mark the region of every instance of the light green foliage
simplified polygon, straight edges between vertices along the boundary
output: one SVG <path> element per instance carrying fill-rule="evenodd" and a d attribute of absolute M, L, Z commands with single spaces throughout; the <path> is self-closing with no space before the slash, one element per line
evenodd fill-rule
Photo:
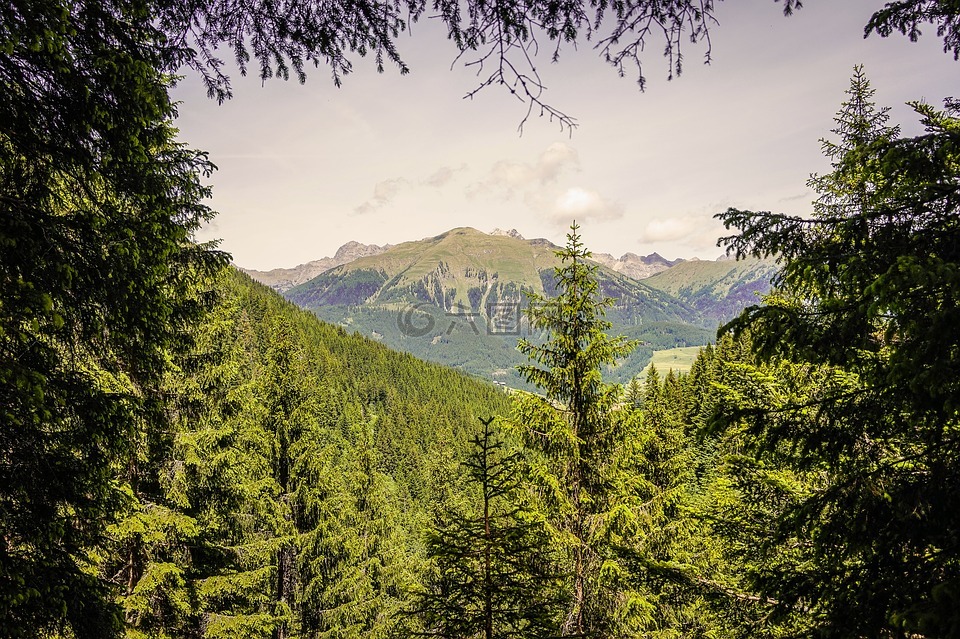
<path fill-rule="evenodd" d="M 128 499 L 123 518 L 108 531 L 114 541 L 95 556 L 101 576 L 115 584 L 130 637 L 383 637 L 390 633 L 424 561 L 420 533 L 434 504 L 447 492 L 442 450 L 449 460 L 466 446 L 475 412 L 505 409 L 506 395 L 454 372 L 427 365 L 318 322 L 237 273 L 226 269 L 213 284 L 218 302 L 193 333 L 193 347 L 175 357 L 166 382 L 169 416 L 165 429 L 146 429 L 125 474 Z"/>
<path fill-rule="evenodd" d="M 753 637 L 780 637 L 809 632 L 809 620 L 803 612 L 778 605 L 779 601 L 764 594 L 758 583 L 760 574 L 775 574 L 799 552 L 796 538 L 781 544 L 776 535 L 776 522 L 807 490 L 807 483 L 816 479 L 816 474 L 799 474 L 788 468 L 782 459 L 760 460 L 755 456 L 756 441 L 742 421 L 729 422 L 722 416 L 733 407 L 748 402 L 754 406 L 782 406 L 793 394 L 807 392 L 812 386 L 806 382 L 804 370 L 769 367 L 754 360 L 748 339 L 734 340 L 728 335 L 721 338 L 716 348 L 704 349 L 688 377 L 685 406 L 690 432 L 697 437 L 692 460 L 693 476 L 689 506 L 692 517 L 696 520 L 702 545 L 688 575 L 688 584 L 703 596 L 704 617 L 713 628 L 714 636 Z"/>
<path fill-rule="evenodd" d="M 212 315 L 218 326 L 201 327 L 185 361 L 182 342 L 206 306 L 196 284 L 222 264 L 225 257 L 191 242 L 191 235 L 210 215 L 201 178 L 213 169 L 204 155 L 176 143 L 168 74 L 186 66 L 202 73 L 210 94 L 223 100 L 231 91 L 215 51 L 229 48 L 243 71 L 253 59 L 262 77 L 304 77 L 306 63 L 327 64 L 337 84 L 351 68 L 350 56 L 372 54 L 378 68 L 388 59 L 405 72 L 394 43 L 407 22 L 435 9 L 459 51 L 527 61 L 538 36 L 571 43 L 602 27 L 610 32 L 601 49 L 616 67 L 635 58 L 651 31 L 665 34 L 671 72 L 680 72 L 680 36 L 703 40 L 712 21 L 713 4 L 683 0 L 620 5 L 541 2 L 526 4 L 444 0 L 431 8 L 424 4 L 302 2 L 295 13 L 257 2 L 203 3 L 133 1 L 15 2 L 0 4 L 0 462 L 0 628 L 10 636 L 110 637 L 119 633 L 123 614 L 133 635 L 284 636 L 298 631 L 290 555 L 300 536 L 290 467 L 300 469 L 306 451 L 328 451 L 324 437 L 352 405 L 361 407 L 362 424 L 377 416 L 371 449 L 406 504 L 436 501 L 444 466 L 430 457 L 444 446 L 463 446 L 475 414 L 495 414 L 503 399 L 462 376 L 426 366 L 313 322 L 258 290 L 232 281 L 235 306 Z M 784 256 L 783 294 L 744 319 L 762 352 L 834 371 L 822 394 L 771 419 L 760 410 L 741 415 L 767 451 L 785 449 L 791 465 L 824 467 L 831 482 L 791 512 L 784 530 L 830 550 L 800 579 L 767 585 L 781 594 L 780 606 L 809 606 L 816 623 L 831 633 L 955 635 L 960 569 L 956 561 L 958 363 L 957 104 L 942 111 L 916 104 L 928 134 L 911 139 L 861 138 L 845 127 L 833 176 L 817 184 L 825 196 L 813 221 L 730 211 L 726 221 L 743 229 L 739 251 Z M 517 415 L 537 418 L 543 497 L 566 527 L 555 528 L 574 553 L 578 587 L 573 625 L 582 627 L 588 592 L 622 578 L 622 566 L 600 541 L 614 526 L 587 527 L 617 509 L 605 496 L 608 469 L 630 466 L 606 456 L 633 422 L 607 418 L 617 393 L 604 389 L 594 368 L 612 362 L 623 344 L 602 339 L 586 304 L 586 334 L 563 305 L 537 316 L 545 329 L 574 329 L 555 354 L 529 346 L 543 370 L 527 372 L 549 398 L 523 397 Z M 947 49 L 958 52 L 955 3 L 908 0 L 878 10 L 867 27 L 883 35 L 899 30 L 915 39 L 919 24 L 935 23 Z M 260 361 L 297 362 L 302 338 L 308 374 L 295 381 Z M 284 315 L 296 340 L 280 347 L 265 330 L 274 315 Z M 620 611 L 640 610 L 639 599 L 621 590 L 605 603 Z M 480 83 L 516 85 L 509 59 Z M 540 85 L 525 96 L 568 125 L 572 121 L 539 101 Z M 329 401 L 299 401 L 317 390 L 328 393 Z M 588 614 L 606 625 L 608 610 Z"/>
<path fill-rule="evenodd" d="M 366 423 L 351 423 L 348 436 L 336 457 L 328 461 L 331 467 L 323 484 L 305 485 L 304 491 L 319 490 L 324 493 L 322 500 L 316 504 L 315 528 L 305 535 L 299 551 L 300 573 L 304 580 L 300 603 L 303 635 L 315 637 L 357 638 L 361 637 L 380 638 L 389 636 L 397 621 L 397 616 L 418 569 L 420 559 L 411 553 L 397 486 L 390 478 L 380 471 L 373 436 L 376 419 Z"/>
<path fill-rule="evenodd" d="M 602 314 L 612 300 L 598 299 L 599 288 L 595 271 L 573 225 L 565 249 L 557 252 L 562 264 L 555 269 L 558 295 L 548 300 L 533 294 L 528 312 L 531 326 L 548 333 L 543 345 L 521 339 L 519 347 L 534 363 L 520 368 L 523 376 L 544 394 L 517 393 L 511 422 L 528 452 L 527 475 L 555 539 L 566 552 L 567 593 L 571 602 L 562 622 L 562 633 L 586 636 L 634 636 L 652 612 L 633 590 L 626 570 L 614 548 L 630 535 L 635 511 L 631 502 L 636 496 L 623 472 L 629 472 L 629 447 L 625 444 L 636 420 L 615 410 L 621 389 L 603 383 L 600 370 L 628 352 L 632 345 L 622 338 L 610 339 L 604 332 L 609 326 Z"/>

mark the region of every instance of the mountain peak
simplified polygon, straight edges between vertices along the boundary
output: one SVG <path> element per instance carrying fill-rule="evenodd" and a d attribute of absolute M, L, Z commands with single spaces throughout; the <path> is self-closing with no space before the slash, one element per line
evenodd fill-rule
<path fill-rule="evenodd" d="M 500 228 L 496 228 L 490 232 L 490 235 L 495 236 L 506 236 L 521 240 L 526 239 L 515 229 L 511 229 L 506 231 Z"/>
<path fill-rule="evenodd" d="M 338 262 L 338 265 L 363 257 L 374 255 L 384 252 L 390 245 L 381 246 L 373 245 L 368 245 L 355 241 L 349 241 L 340 247 L 336 252 L 333 261 Z"/>
<path fill-rule="evenodd" d="M 291 268 L 280 268 L 264 271 L 239 268 L 255 280 L 280 292 L 288 290 L 293 287 L 304 283 L 330 269 L 350 262 L 360 258 L 380 254 L 392 246 L 388 244 L 383 246 L 367 245 L 354 241 L 350 241 L 340 247 L 333 258 L 327 257 L 301 264 Z"/>

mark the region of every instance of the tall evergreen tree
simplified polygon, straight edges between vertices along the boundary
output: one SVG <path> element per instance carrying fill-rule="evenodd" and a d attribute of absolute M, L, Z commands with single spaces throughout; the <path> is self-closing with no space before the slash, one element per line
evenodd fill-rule
<path fill-rule="evenodd" d="M 304 582 L 300 603 L 303 635 L 308 637 L 354 639 L 361 637 L 376 639 L 387 637 L 395 627 L 408 590 L 418 567 L 406 545 L 404 516 L 399 503 L 397 485 L 379 469 L 379 457 L 374 445 L 376 418 L 363 421 L 362 410 L 352 410 L 342 424 L 346 435 L 337 449 L 329 470 L 322 470 L 329 482 L 319 496 L 312 498 L 316 515 L 311 530 L 303 532 L 300 550 L 300 571 Z"/>
<path fill-rule="evenodd" d="M 896 636 L 903 633 L 937 637 L 955 636 L 960 587 L 960 525 L 957 520 L 960 414 L 960 346 L 955 328 L 960 322 L 960 227 L 957 212 L 960 193 L 957 133 L 960 128 L 960 106 L 948 100 L 945 111 L 915 103 L 927 134 L 903 140 L 885 125 L 885 113 L 872 106 L 869 86 L 858 69 L 837 119 L 839 142 L 824 147 L 833 154 L 834 171 L 812 182 L 821 191 L 813 219 L 731 210 L 721 216 L 741 233 L 726 240 L 736 254 L 778 255 L 784 265 L 776 293 L 733 323 L 734 330 L 748 330 L 760 355 L 768 362 L 780 358 L 817 379 L 817 387 L 770 407 L 746 405 L 726 415 L 727 422 L 746 419 L 766 456 L 777 455 L 799 471 L 821 470 L 825 481 L 779 519 L 781 539 L 797 536 L 813 552 L 791 570 L 763 575 L 764 590 L 783 605 L 802 607 L 824 636 Z"/>
<path fill-rule="evenodd" d="M 613 300 L 600 298 L 595 269 L 574 224 L 568 234 L 566 248 L 557 252 L 562 264 L 554 270 L 558 295 L 550 300 L 531 294 L 527 313 L 531 328 L 547 332 L 547 340 L 541 344 L 521 338 L 519 348 L 534 362 L 519 369 L 524 378 L 542 390 L 543 395 L 518 393 L 512 421 L 529 452 L 529 474 L 556 538 L 567 548 L 569 567 L 569 604 L 562 625 L 563 634 L 589 637 L 630 636 L 646 613 L 642 599 L 630 588 L 627 572 L 615 554 L 611 540 L 628 529 L 634 511 L 620 502 L 631 498 L 628 479 L 610 475 L 627 468 L 617 458 L 630 448 L 622 445 L 633 421 L 614 415 L 621 389 L 603 383 L 601 369 L 629 352 L 633 345 L 622 338 L 610 338 L 604 333 L 611 325 L 603 319 L 604 310 Z"/>

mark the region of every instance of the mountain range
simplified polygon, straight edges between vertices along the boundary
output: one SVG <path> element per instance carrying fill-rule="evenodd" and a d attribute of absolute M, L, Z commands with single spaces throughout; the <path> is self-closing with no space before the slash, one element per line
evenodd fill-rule
<path fill-rule="evenodd" d="M 254 279 L 282 293 L 298 285 L 305 283 L 332 268 L 346 264 L 362 257 L 378 255 L 393 246 L 389 244 L 382 246 L 351 241 L 339 248 L 333 257 L 325 257 L 289 268 L 278 268 L 265 271 L 239 268 Z M 627 253 L 618 258 L 608 253 L 598 253 L 593 255 L 594 260 L 610 269 L 636 279 L 644 279 L 686 260 L 680 259 L 670 261 L 655 252 L 646 256 L 639 256 L 633 253 Z M 510 237 L 521 240 L 526 240 L 516 229 L 504 230 L 496 228 L 489 235 L 497 237 Z M 548 240 L 540 238 L 528 241 L 534 244 L 548 247 L 554 250 L 560 248 Z"/>
<path fill-rule="evenodd" d="M 701 322 L 723 323 L 733 318 L 748 306 L 759 303 L 760 295 L 769 291 L 772 279 L 776 272 L 775 262 L 750 258 L 738 261 L 724 259 L 718 260 L 700 260 L 682 261 L 645 279 L 644 284 L 675 297 L 690 306 L 699 314 Z"/>
<path fill-rule="evenodd" d="M 518 335 L 536 340 L 544 337 L 531 332 L 522 313 L 528 292 L 549 296 L 555 294 L 554 269 L 559 263 L 556 244 L 544 239 L 526 240 L 515 230 L 486 233 L 465 226 L 422 240 L 381 247 L 350 242 L 333 256 L 288 269 L 245 272 L 282 293 L 287 299 L 325 320 L 376 339 L 389 346 L 519 388 L 524 385 L 513 369 L 524 360 L 515 348 Z M 627 381 L 645 367 L 654 350 L 705 344 L 714 339 L 717 324 L 732 317 L 767 289 L 775 269 L 772 263 L 693 260 L 667 260 L 656 253 L 643 257 L 630 253 L 618 258 L 602 253 L 593 255 L 602 294 L 615 300 L 606 317 L 614 324 L 610 332 L 638 340 L 639 345 L 632 355 L 608 372 L 612 380 Z"/>

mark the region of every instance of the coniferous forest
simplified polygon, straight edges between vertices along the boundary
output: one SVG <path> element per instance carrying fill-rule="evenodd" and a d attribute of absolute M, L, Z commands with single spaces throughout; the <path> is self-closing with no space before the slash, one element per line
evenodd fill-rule
<path fill-rule="evenodd" d="M 817 198 L 808 217 L 732 209 L 718 215 L 731 234 L 719 241 L 735 257 L 773 258 L 780 267 L 771 294 L 718 331 L 687 374 L 652 371 L 624 386 L 607 383 L 601 373 L 637 345 L 609 332 L 594 266 L 574 224 L 555 271 L 556 295 L 532 299 L 527 320 L 546 337 L 517 344 L 529 361 L 518 372 L 536 392 L 505 391 L 451 369 L 429 364 L 319 321 L 227 265 L 228 257 L 193 234 L 209 218 L 208 157 L 177 142 L 170 78 L 179 68 L 202 74 L 213 98 L 229 98 L 230 85 L 214 50 L 232 48 L 242 69 L 253 59 L 264 75 L 301 76 L 309 62 L 330 67 L 338 81 L 354 52 L 402 64 L 393 43 L 398 31 L 425 11 L 423 3 L 294 3 L 299 11 L 277 12 L 274 3 L 13 2 L 0 5 L 0 607 L 0 636 L 78 638 L 625 638 L 724 637 L 960 638 L 960 102 L 912 104 L 924 133 L 904 138 L 857 66 L 823 149 L 832 169 L 809 180 Z M 643 17 L 668 32 L 702 37 L 712 4 L 638 1 L 628 10 L 576 3 L 488 4 L 439 2 L 454 45 L 474 53 L 492 40 L 528 42 L 531 23 L 568 42 L 607 20 L 618 30 Z M 948 50 L 960 52 L 956 6 L 946 2 L 907 0 L 877 10 L 866 29 L 918 37 L 918 25 L 935 24 Z"/>

